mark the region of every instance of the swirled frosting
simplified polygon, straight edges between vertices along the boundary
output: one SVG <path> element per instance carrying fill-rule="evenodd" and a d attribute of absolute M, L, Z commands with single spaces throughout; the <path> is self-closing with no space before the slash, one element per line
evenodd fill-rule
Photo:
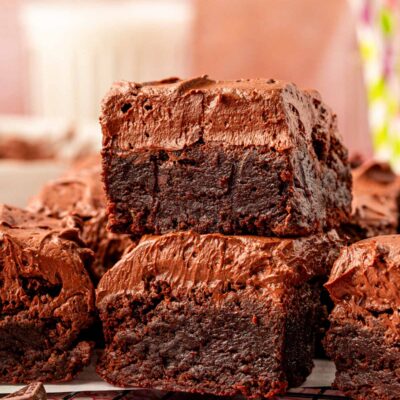
<path fill-rule="evenodd" d="M 340 256 L 334 265 L 329 280 L 325 285 L 335 303 L 345 303 L 349 305 L 353 304 L 366 309 L 378 312 L 400 307 L 400 235 L 387 235 L 363 240 L 343 249 Z"/>
<path fill-rule="evenodd" d="M 94 289 L 84 266 L 92 261 L 92 252 L 84 246 L 80 239 L 78 230 L 72 227 L 67 220 L 57 220 L 6 205 L 0 205 L 0 332 L 3 324 L 9 323 L 9 319 L 14 317 L 16 321 L 28 320 L 35 324 L 40 324 L 50 320 L 59 321 L 47 332 L 48 336 L 40 338 L 40 343 L 49 340 L 62 346 L 67 346 L 78 337 L 81 330 L 90 326 L 94 311 Z"/>
<path fill-rule="evenodd" d="M 185 80 L 174 78 L 150 83 L 116 82 L 103 100 L 100 120 L 103 130 L 103 146 L 107 146 L 112 141 L 116 142 L 118 148 L 125 151 L 148 149 L 178 150 L 202 140 L 206 142 L 216 142 L 222 145 L 254 146 L 265 146 L 281 151 L 294 147 L 299 139 L 298 130 L 299 118 L 305 135 L 310 139 L 316 127 L 331 136 L 327 141 L 336 140 L 341 141 L 336 125 L 336 117 L 322 101 L 317 92 L 299 90 L 295 84 L 271 79 L 242 79 L 234 81 L 216 81 L 204 76 Z"/>
<path fill-rule="evenodd" d="M 138 245 L 121 259 L 113 268 L 104 275 L 97 289 L 97 305 L 102 308 L 114 295 L 128 292 L 143 293 L 145 289 L 145 282 L 150 279 L 162 280 L 170 285 L 172 292 L 186 291 L 201 286 L 206 287 L 216 299 L 224 296 L 227 286 L 236 287 L 252 286 L 258 288 L 261 292 L 267 288 L 269 295 L 275 291 L 278 296 L 283 285 L 296 286 L 304 283 L 314 277 L 327 275 L 339 251 L 340 241 L 336 232 L 332 231 L 325 234 L 293 239 L 272 238 L 249 236 L 225 236 L 218 234 L 210 234 L 200 235 L 193 232 L 179 232 L 158 236 L 145 236 Z"/>

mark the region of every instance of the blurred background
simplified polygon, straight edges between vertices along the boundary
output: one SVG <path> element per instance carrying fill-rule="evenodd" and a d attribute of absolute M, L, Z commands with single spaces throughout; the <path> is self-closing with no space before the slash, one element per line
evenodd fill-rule
<path fill-rule="evenodd" d="M 100 148 L 101 135 L 97 121 L 101 99 L 114 80 L 147 81 L 173 76 L 187 77 L 206 74 L 216 79 L 226 79 L 260 77 L 290 80 L 302 87 L 317 89 L 338 115 L 340 130 L 351 153 L 390 161 L 396 170 L 400 170 L 400 0 L 112 0 L 0 0 L 0 158 L 52 158 L 55 154 L 69 157 L 86 150 Z"/>

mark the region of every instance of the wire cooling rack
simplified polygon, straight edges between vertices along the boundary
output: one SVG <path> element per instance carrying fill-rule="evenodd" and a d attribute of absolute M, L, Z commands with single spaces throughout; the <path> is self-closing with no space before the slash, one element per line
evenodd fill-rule
<path fill-rule="evenodd" d="M 233 397 L 221 397 L 208 395 L 188 394 L 182 393 L 164 392 L 149 390 L 134 390 L 130 391 L 117 391 L 95 392 L 79 392 L 48 394 L 48 400 L 145 400 L 229 400 L 239 400 L 244 398 L 239 396 Z M 275 400 L 298 400 L 302 399 L 321 400 L 351 400 L 340 392 L 328 387 L 320 387 L 318 388 L 300 388 L 292 390 L 284 396 L 278 396 Z"/>

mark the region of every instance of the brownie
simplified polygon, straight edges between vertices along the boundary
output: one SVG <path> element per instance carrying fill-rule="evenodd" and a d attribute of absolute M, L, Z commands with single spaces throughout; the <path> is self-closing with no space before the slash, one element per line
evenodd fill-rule
<path fill-rule="evenodd" d="M 111 233 L 107 229 L 106 201 L 101 176 L 101 160 L 100 155 L 92 155 L 77 161 L 64 176 L 45 185 L 37 196 L 32 199 L 29 204 L 29 209 L 52 217 L 61 218 L 72 215 L 81 231 L 82 238 L 95 254 L 95 260 L 90 266 L 90 274 L 95 285 L 107 269 L 111 268 L 127 248 L 134 244 L 129 235 Z"/>
<path fill-rule="evenodd" d="M 338 388 L 354 399 L 383 400 L 398 400 L 400 395 L 400 302 L 399 298 L 400 288 L 400 235 L 388 235 L 368 239 L 358 242 L 344 250 L 334 266 L 329 280 L 326 286 L 336 306 L 330 316 L 331 326 L 325 340 L 325 348 L 334 361 L 337 369 L 335 383 Z"/>
<path fill-rule="evenodd" d="M 84 247 L 79 237 L 79 232 L 60 221 L 35 214 L 17 208 L 1 205 L 0 210 L 0 383 L 27 383 L 36 381 L 49 382 L 58 382 L 71 380 L 83 367 L 89 363 L 93 344 L 83 339 L 85 331 L 91 325 L 95 311 L 94 296 L 94 288 L 84 266 L 92 261 L 92 251 Z"/>
<path fill-rule="evenodd" d="M 139 234 L 162 234 L 177 230 L 193 230 L 199 233 L 250 234 L 262 236 L 300 236 L 322 231 L 347 220 L 351 211 L 351 178 L 346 149 L 337 131 L 336 118 L 317 93 L 299 90 L 294 84 L 272 80 L 215 81 L 203 77 L 187 80 L 172 79 L 144 84 L 125 82 L 116 83 L 103 100 L 100 120 L 103 132 L 103 171 L 108 202 L 109 226 L 112 231 Z"/>
<path fill-rule="evenodd" d="M 43 139 L 30 140 L 26 138 L 12 135 L 0 135 L 0 160 L 6 159 L 23 160 L 29 161 L 36 160 L 41 160 L 56 159 L 56 148 L 52 143 Z"/>
<path fill-rule="evenodd" d="M 9 400 L 47 400 L 47 395 L 44 387 L 41 382 L 36 382 L 28 385 L 17 391 L 1 398 L 4 400 L 6 399 Z"/>
<path fill-rule="evenodd" d="M 388 164 L 381 162 L 371 161 L 363 164 L 352 171 L 353 181 L 353 194 L 352 213 L 350 221 L 344 224 L 342 230 L 348 237 L 348 242 L 351 243 L 370 237 L 397 233 L 399 222 L 399 211 L 398 200 L 400 192 L 400 178 L 396 175 Z"/>
<path fill-rule="evenodd" d="M 326 275 L 338 253 L 338 236 L 334 230 L 329 233 L 294 239 L 289 239 L 213 234 L 202 235 L 192 232 L 179 232 L 146 237 L 103 276 L 97 289 L 96 300 L 103 326 L 106 347 L 97 364 L 97 373 L 109 383 L 122 387 L 139 387 L 163 390 L 228 395 L 242 394 L 249 397 L 262 396 L 269 397 L 285 392 L 288 387 L 300 385 L 311 371 L 314 346 L 314 332 L 318 313 L 320 288 L 317 280 Z"/>

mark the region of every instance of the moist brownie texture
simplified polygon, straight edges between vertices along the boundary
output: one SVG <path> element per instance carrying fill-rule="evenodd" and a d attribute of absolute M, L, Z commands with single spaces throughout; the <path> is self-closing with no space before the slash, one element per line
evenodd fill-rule
<path fill-rule="evenodd" d="M 303 382 L 312 369 L 313 336 L 319 305 L 320 286 L 317 279 L 327 274 L 338 253 L 338 236 L 335 231 L 324 234 L 295 239 L 288 239 L 242 236 L 225 236 L 218 234 L 199 235 L 193 232 L 180 232 L 143 238 L 137 246 L 104 275 L 98 286 L 96 300 L 105 333 L 106 348 L 97 365 L 97 371 L 102 378 L 115 385 L 125 387 L 150 387 L 154 389 L 227 395 L 242 394 L 250 398 L 261 396 L 271 397 Z"/>
<path fill-rule="evenodd" d="M 353 181 L 353 194 L 352 213 L 350 221 L 344 225 L 342 230 L 348 237 L 348 241 L 351 243 L 370 237 L 397 233 L 399 222 L 399 210 L 400 178 L 395 174 L 387 163 L 383 163 L 372 161 L 363 164 L 352 171 Z"/>
<path fill-rule="evenodd" d="M 37 381 L 48 382 L 57 382 L 70 380 L 89 362 L 92 350 L 92 344 L 82 338 L 86 329 L 91 325 L 95 308 L 94 301 L 94 289 L 85 267 L 92 259 L 92 251 L 82 246 L 77 230 L 63 225 L 62 221 L 42 216 L 16 208 L 0 205 L 0 383 L 21 383 Z"/>
<path fill-rule="evenodd" d="M 30 201 L 29 209 L 52 217 L 61 218 L 72 216 L 81 232 L 82 239 L 95 252 L 95 259 L 89 270 L 92 280 L 96 284 L 106 270 L 112 267 L 119 259 L 126 249 L 134 244 L 129 235 L 111 233 L 107 229 L 106 201 L 101 176 L 101 159 L 99 155 L 94 155 L 85 158 L 74 164 L 70 170 L 61 178 L 46 184 L 37 196 Z"/>
<path fill-rule="evenodd" d="M 109 227 L 116 232 L 128 232 L 138 235 L 147 233 L 160 234 L 178 230 L 194 230 L 199 233 L 252 234 L 263 236 L 299 236 L 317 232 L 336 226 L 347 219 L 351 210 L 351 177 L 346 151 L 337 130 L 336 117 L 324 103 L 316 92 L 301 91 L 293 84 L 271 80 L 215 81 L 203 77 L 189 80 L 172 79 L 144 84 L 121 82 L 115 84 L 103 101 L 101 120 L 103 135 L 103 172 L 108 201 Z"/>
<path fill-rule="evenodd" d="M 331 276 L 326 286 L 336 306 L 330 316 L 331 326 L 325 341 L 325 348 L 334 361 L 337 369 L 335 383 L 338 388 L 354 399 L 383 400 L 396 400 L 400 398 L 400 317 L 399 313 L 400 303 L 399 297 L 400 289 L 400 235 L 389 235 L 364 240 L 345 248 L 333 268 Z"/>

